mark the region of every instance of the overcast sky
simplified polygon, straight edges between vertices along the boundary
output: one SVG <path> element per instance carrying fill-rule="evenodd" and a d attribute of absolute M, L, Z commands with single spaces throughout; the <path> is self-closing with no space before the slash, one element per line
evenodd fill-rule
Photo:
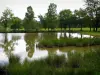
<path fill-rule="evenodd" d="M 50 3 L 54 3 L 57 4 L 57 10 L 58 14 L 60 10 L 61 11 L 63 9 L 71 9 L 72 11 L 76 9 L 79 9 L 80 7 L 83 8 L 84 2 L 83 0 L 0 0 L 0 15 L 1 17 L 2 13 L 6 7 L 8 7 L 13 11 L 14 15 L 19 17 L 23 19 L 25 15 L 26 10 L 27 12 L 26 8 L 31 5 L 32 6 L 35 13 L 35 17 L 38 17 L 36 16 L 40 14 L 44 15 L 45 12 L 46 14 L 49 5 Z"/>

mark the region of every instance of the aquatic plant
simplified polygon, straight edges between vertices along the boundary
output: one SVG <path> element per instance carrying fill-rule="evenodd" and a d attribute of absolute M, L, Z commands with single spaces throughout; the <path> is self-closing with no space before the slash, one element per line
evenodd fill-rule
<path fill-rule="evenodd" d="M 79 53 L 75 52 L 74 53 L 70 52 L 68 54 L 68 58 L 64 58 L 66 57 L 63 55 L 60 56 L 56 55 L 51 55 L 46 58 L 38 60 L 33 60 L 35 61 L 30 62 L 26 59 L 23 64 L 20 64 L 19 59 L 18 57 L 10 57 L 10 61 L 9 59 L 10 62 L 8 66 L 2 67 L 0 69 L 0 73 L 3 69 L 3 73 L 4 72 L 8 75 L 23 75 L 21 74 L 26 75 L 99 75 L 100 73 L 100 49 L 96 49 L 98 50 L 91 50 L 91 51 L 84 54 Z"/>

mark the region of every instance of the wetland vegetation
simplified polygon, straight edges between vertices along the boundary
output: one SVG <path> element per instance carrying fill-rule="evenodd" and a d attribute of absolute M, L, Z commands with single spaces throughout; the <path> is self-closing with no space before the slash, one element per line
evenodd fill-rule
<path fill-rule="evenodd" d="M 41 40 L 37 46 L 40 47 L 52 48 L 55 47 L 64 47 L 71 46 L 82 47 L 87 46 L 100 45 L 100 38 L 82 38 L 84 39 L 80 38 L 60 38 L 62 39 L 58 39 L 46 40 L 48 39 Z"/>
<path fill-rule="evenodd" d="M 20 18 L 15 16 L 11 9 L 8 8 L 4 10 L 1 17 L 0 18 L 0 65 L 0 75 L 100 75 L 100 0 L 84 0 L 85 4 L 85 8 L 76 9 L 73 11 L 69 9 L 64 9 L 57 13 L 57 6 L 54 2 L 49 4 L 47 12 L 43 15 L 38 15 L 38 20 L 35 19 L 35 14 L 33 9 L 32 6 L 28 6 L 25 15 L 23 19 Z"/>
<path fill-rule="evenodd" d="M 69 75 L 81 75 L 79 74 L 84 75 L 99 75 L 100 73 L 100 68 L 99 70 L 100 66 L 99 64 L 100 62 L 100 51 L 98 48 L 97 50 L 88 52 L 89 53 L 82 54 L 77 52 L 73 53 L 69 52 L 68 54 L 68 58 L 67 58 L 63 55 L 57 56 L 59 55 L 51 55 L 43 59 L 37 60 L 30 62 L 26 59 L 22 64 L 20 63 L 19 62 L 19 57 L 11 56 L 9 59 L 9 65 L 6 65 L 8 66 L 2 68 L 2 70 L 3 72 L 8 74 L 9 75 L 22 75 L 24 72 L 24 75 L 31 75 L 29 74 L 34 75 L 63 75 L 61 74 L 66 75 L 66 74 Z"/>
<path fill-rule="evenodd" d="M 100 49 L 99 45 L 93 46 L 87 45 L 89 46 L 82 47 L 84 46 L 79 47 L 75 46 L 55 47 L 51 48 L 43 47 L 45 48 L 40 48 L 36 45 L 44 39 L 50 40 L 52 43 L 52 39 L 56 39 L 59 40 L 63 38 L 64 39 L 70 39 L 70 40 L 67 41 L 72 41 L 71 39 L 81 39 L 79 40 L 86 39 L 86 40 L 91 38 L 89 37 L 93 37 L 91 39 L 93 40 L 95 36 L 85 35 L 86 34 L 81 35 L 80 33 L 70 33 L 70 38 L 68 33 L 54 33 L 48 32 L 50 33 L 1 33 L 0 36 L 1 36 L 0 43 L 0 66 L 1 64 L 0 70 L 1 74 L 14 75 L 22 75 L 24 72 L 24 75 L 30 75 L 28 74 L 35 75 L 63 75 L 81 75 L 79 74 L 86 75 L 90 74 L 93 75 L 98 75 L 100 74 L 99 69 L 100 58 L 99 58 L 100 53 Z M 97 40 L 98 44 L 99 42 L 99 37 Z"/>

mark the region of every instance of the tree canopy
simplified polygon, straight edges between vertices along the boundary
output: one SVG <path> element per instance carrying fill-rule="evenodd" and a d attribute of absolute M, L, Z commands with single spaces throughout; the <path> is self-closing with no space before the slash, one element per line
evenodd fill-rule
<path fill-rule="evenodd" d="M 60 11 L 58 15 L 57 10 L 57 5 L 53 3 L 49 3 L 51 4 L 48 6 L 47 12 L 43 15 L 38 15 L 38 17 L 40 21 L 37 21 L 35 16 L 34 10 L 33 10 L 32 6 L 28 6 L 26 10 L 28 11 L 25 14 L 25 15 L 24 19 L 20 19 L 19 17 L 14 16 L 14 15 L 10 9 L 8 8 L 5 9 L 7 10 L 4 10 L 0 19 L 0 30 L 4 28 L 6 32 L 7 29 L 11 30 L 9 29 L 17 30 L 32 31 L 42 29 L 42 28 L 50 30 L 50 29 L 53 30 L 57 28 L 61 28 L 62 31 L 62 29 L 66 30 L 68 27 L 70 32 L 71 27 L 73 27 L 80 28 L 81 32 L 83 27 L 90 27 L 90 32 L 92 27 L 95 30 L 93 31 L 97 31 L 100 26 L 100 0 L 84 0 L 86 8 L 74 9 L 76 10 L 72 11 L 69 9 L 67 9 L 67 8 Z"/>

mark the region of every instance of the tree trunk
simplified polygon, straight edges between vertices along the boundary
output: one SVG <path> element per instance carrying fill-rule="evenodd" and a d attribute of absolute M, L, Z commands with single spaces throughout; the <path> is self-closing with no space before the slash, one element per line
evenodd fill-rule
<path fill-rule="evenodd" d="M 66 27 L 65 26 L 64 31 L 66 31 Z"/>
<path fill-rule="evenodd" d="M 82 30 L 82 23 L 81 25 L 81 32 Z"/>
<path fill-rule="evenodd" d="M 98 31 L 98 27 L 96 23 L 96 33 Z"/>
<path fill-rule="evenodd" d="M 82 38 L 82 33 L 81 35 L 81 40 Z"/>
<path fill-rule="evenodd" d="M 96 13 L 96 24 L 95 22 L 96 31 L 97 33 L 98 27 L 98 21 L 97 14 L 97 10 Z"/>
<path fill-rule="evenodd" d="M 98 17 L 96 20 L 96 26 L 95 24 L 96 30 L 97 33 L 98 29 Z"/>
<path fill-rule="evenodd" d="M 5 28 L 5 33 L 7 30 L 7 20 L 4 24 Z"/>
<path fill-rule="evenodd" d="M 62 25 L 61 27 L 61 32 L 62 30 Z"/>
<path fill-rule="evenodd" d="M 48 30 L 49 32 L 49 27 Z"/>
<path fill-rule="evenodd" d="M 46 31 L 46 28 L 45 29 Z"/>
<path fill-rule="evenodd" d="M 95 31 L 95 23 L 93 26 L 93 31 Z"/>
<path fill-rule="evenodd" d="M 5 38 L 4 43 L 4 44 L 8 42 L 7 33 L 4 34 L 5 36 L 4 40 Z"/>
<path fill-rule="evenodd" d="M 69 26 L 69 33 L 70 31 L 70 24 Z"/>
<path fill-rule="evenodd" d="M 69 33 L 69 39 L 71 36 L 70 31 Z"/>
<path fill-rule="evenodd" d="M 90 26 L 90 33 L 91 31 L 91 24 Z"/>

